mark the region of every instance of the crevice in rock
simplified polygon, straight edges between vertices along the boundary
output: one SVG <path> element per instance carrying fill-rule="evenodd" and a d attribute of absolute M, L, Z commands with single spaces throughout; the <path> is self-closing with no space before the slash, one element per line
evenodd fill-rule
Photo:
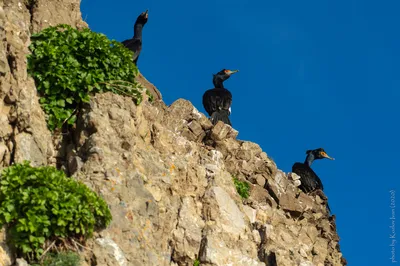
<path fill-rule="evenodd" d="M 96 255 L 95 257 L 94 253 L 90 259 L 90 266 L 97 266 L 98 265 L 97 262 Z"/>
<path fill-rule="evenodd" d="M 14 71 L 16 67 L 16 60 L 15 56 L 11 53 L 10 46 L 11 45 L 7 44 L 7 60 L 9 67 L 11 75 L 14 76 Z"/>
<path fill-rule="evenodd" d="M 91 108 L 87 105 L 83 107 L 81 105 L 77 107 L 76 112 L 72 114 L 70 118 L 74 115 L 76 115 L 76 121 L 74 125 L 69 125 L 66 123 L 62 126 L 61 132 L 56 133 L 54 136 L 55 141 L 59 145 L 56 148 L 57 153 L 56 160 L 56 167 L 63 170 L 68 176 L 71 176 L 80 169 L 81 166 L 88 158 L 90 156 L 88 140 L 92 134 L 96 133 L 97 129 L 92 125 L 86 125 L 81 111 L 84 107 L 87 108 Z M 85 134 L 86 141 L 81 145 L 79 142 L 81 134 Z"/>
<path fill-rule="evenodd" d="M 266 266 L 277 266 L 277 262 L 275 253 L 273 252 L 268 253 L 270 254 L 266 254 L 266 262 L 265 260 Z"/>
<path fill-rule="evenodd" d="M 13 132 L 9 140 L 12 144 L 12 149 L 8 152 L 10 152 L 10 156 L 9 165 L 12 165 L 14 163 L 15 159 L 16 144 L 15 137 L 16 137 L 14 131 L 15 131 L 15 127 L 13 131 Z"/>
<path fill-rule="evenodd" d="M 266 263 L 266 256 L 264 246 L 262 243 L 258 246 L 257 256 L 260 261 Z"/>
<path fill-rule="evenodd" d="M 26 0 L 24 1 L 26 8 L 27 8 L 30 15 L 30 31 L 32 34 L 33 25 L 34 9 L 36 5 L 36 0 Z"/>
<path fill-rule="evenodd" d="M 200 245 L 198 256 L 199 261 L 204 263 L 205 261 L 206 263 L 206 259 L 207 255 L 205 250 L 206 250 L 207 245 L 207 241 L 208 241 L 205 235 L 203 235 L 202 238 Z"/>
<path fill-rule="evenodd" d="M 257 248 L 257 256 L 260 261 L 265 263 L 266 262 L 265 243 L 267 242 L 266 235 L 266 230 L 265 226 L 255 223 L 255 226 L 253 227 L 256 227 L 259 233 L 261 239 L 260 243 Z"/>
<path fill-rule="evenodd" d="M 304 212 L 296 211 L 295 210 L 281 209 L 285 212 L 290 215 L 290 218 L 298 220 L 300 220 L 304 218 L 303 216 Z"/>
<path fill-rule="evenodd" d="M 264 187 L 268 192 L 270 195 L 275 201 L 279 206 L 280 202 L 279 204 L 279 199 L 278 197 L 270 186 L 268 182 L 268 180 L 267 178 L 264 186 Z"/>
<path fill-rule="evenodd" d="M 70 173 L 68 165 L 68 153 L 70 148 L 73 143 L 72 133 L 71 130 L 63 128 L 67 131 L 65 132 L 56 132 L 53 136 L 53 137 L 57 143 L 55 147 L 57 154 L 55 160 L 56 158 L 56 168 L 59 169 L 63 170 L 69 177 Z"/>

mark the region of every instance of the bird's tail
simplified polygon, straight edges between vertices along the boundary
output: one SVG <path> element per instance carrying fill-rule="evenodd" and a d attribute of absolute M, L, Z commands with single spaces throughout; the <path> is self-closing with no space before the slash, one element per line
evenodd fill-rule
<path fill-rule="evenodd" d="M 231 123 L 229 118 L 229 114 L 230 114 L 228 110 L 220 110 L 213 112 L 210 119 L 214 126 L 218 121 L 221 121 L 231 126 Z"/>
<path fill-rule="evenodd" d="M 326 206 L 329 213 L 329 214 L 332 213 L 330 207 L 328 203 L 326 201 Z"/>

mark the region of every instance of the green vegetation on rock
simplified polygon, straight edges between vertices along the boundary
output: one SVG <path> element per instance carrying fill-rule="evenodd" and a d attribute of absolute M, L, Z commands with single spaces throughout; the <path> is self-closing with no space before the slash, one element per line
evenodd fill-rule
<path fill-rule="evenodd" d="M 46 254 L 44 259 L 43 257 L 43 259 L 41 264 L 32 264 L 32 266 L 79 266 L 80 264 L 80 258 L 78 254 L 73 252 L 61 252 L 59 253 L 54 253 Z"/>
<path fill-rule="evenodd" d="M 47 122 L 50 130 L 62 127 L 64 123 L 73 124 L 76 119 L 76 112 L 81 103 L 87 103 L 91 94 L 108 91 L 134 98 L 137 105 L 142 101 L 142 91 L 135 82 L 135 77 L 139 72 L 132 60 L 132 52 L 117 41 L 108 39 L 105 35 L 93 32 L 88 29 L 78 30 L 66 25 L 59 25 L 55 27 L 49 27 L 37 34 L 32 35 L 30 49 L 32 54 L 28 56 L 28 72 L 35 80 L 40 97 L 40 103 L 47 116 Z"/>
<path fill-rule="evenodd" d="M 249 193 L 250 187 L 248 183 L 244 181 L 240 181 L 235 177 L 233 177 L 233 179 L 236 189 L 238 193 L 241 197 L 242 198 L 247 199 L 249 197 Z"/>
<path fill-rule="evenodd" d="M 25 257 L 31 259 L 40 257 L 50 242 L 68 239 L 85 239 L 91 236 L 94 230 L 103 228 L 109 224 L 112 218 L 106 202 L 92 191 L 85 185 L 71 178 L 67 178 L 63 172 L 51 167 L 31 167 L 27 161 L 21 164 L 16 164 L 4 169 L 0 176 L 0 227 L 6 224 L 11 242 Z"/>

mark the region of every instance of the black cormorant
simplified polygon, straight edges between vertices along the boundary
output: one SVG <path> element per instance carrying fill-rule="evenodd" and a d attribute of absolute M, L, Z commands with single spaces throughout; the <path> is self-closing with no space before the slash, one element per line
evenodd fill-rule
<path fill-rule="evenodd" d="M 307 156 L 304 163 L 296 162 L 292 167 L 292 172 L 293 172 L 300 176 L 301 186 L 300 184 L 299 188 L 306 193 L 312 192 L 313 191 L 319 189 L 323 190 L 323 186 L 321 180 L 311 168 L 311 165 L 315 159 L 322 159 L 326 158 L 334 160 L 334 158 L 329 157 L 322 147 L 317 149 L 306 151 Z"/>
<path fill-rule="evenodd" d="M 141 13 L 138 17 L 135 23 L 134 28 L 134 35 L 132 39 L 128 39 L 122 42 L 123 45 L 129 49 L 134 52 L 133 58 L 133 62 L 137 65 L 137 63 L 142 47 L 142 30 L 148 19 L 148 10 L 145 10 L 147 11 Z"/>
<path fill-rule="evenodd" d="M 222 121 L 230 126 L 231 124 L 229 117 L 231 111 L 232 95 L 230 91 L 224 88 L 223 83 L 226 80 L 234 73 L 238 72 L 238 70 L 230 70 L 224 69 L 219 72 L 213 76 L 213 80 L 214 88 L 206 91 L 203 96 L 203 105 L 210 117 L 211 122 L 215 125 L 218 121 Z"/>
<path fill-rule="evenodd" d="M 302 191 L 306 193 L 310 193 L 319 189 L 323 192 L 323 185 L 320 179 L 316 174 L 311 168 L 311 165 L 315 159 L 322 159 L 326 158 L 331 160 L 335 160 L 326 154 L 323 148 L 318 148 L 318 149 L 306 151 L 307 156 L 304 163 L 296 162 L 292 167 L 292 172 L 293 172 L 300 176 L 301 185 L 299 187 Z M 327 204 L 328 209 L 330 213 L 329 205 Z M 326 199 L 325 195 L 322 196 Z"/>

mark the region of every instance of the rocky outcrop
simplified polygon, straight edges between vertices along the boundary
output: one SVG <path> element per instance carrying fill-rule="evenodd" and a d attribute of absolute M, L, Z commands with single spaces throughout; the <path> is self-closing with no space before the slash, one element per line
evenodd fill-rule
<path fill-rule="evenodd" d="M 142 105 L 136 107 L 131 99 L 108 93 L 95 96 L 82 111 L 74 137 L 75 146 L 72 155 L 80 158 L 67 161 L 81 161 L 81 166 L 77 171 L 73 165 L 74 176 L 102 194 L 110 205 L 114 219 L 112 225 L 101 233 L 91 243 L 94 253 L 87 253 L 87 259 L 92 263 L 101 261 L 101 265 L 192 265 L 197 257 L 203 265 L 342 265 L 334 221 L 328 214 L 322 200 L 317 196 L 308 196 L 298 191 L 298 178 L 293 174 L 289 177 L 278 169 L 275 164 L 257 144 L 245 141 L 236 140 L 237 131 L 222 123 L 213 127 L 205 116 L 197 111 L 190 102 L 180 99 L 168 107 L 161 103 L 157 106 L 145 101 Z M 232 180 L 233 176 L 251 183 L 250 197 L 243 201 L 237 193 Z M 203 138 L 208 138 L 211 147 L 202 143 Z M 98 239 L 115 244 L 101 245 Z"/>
<path fill-rule="evenodd" d="M 318 195 L 306 195 L 298 190 L 299 178 L 294 174 L 287 175 L 278 169 L 276 165 L 257 144 L 236 139 L 239 132 L 220 122 L 213 127 L 209 120 L 188 101 L 181 99 L 168 106 L 163 103 L 157 89 L 141 76 L 138 81 L 146 87 L 154 87 L 153 92 L 158 95 L 154 103 L 145 100 L 137 107 L 130 98 L 108 93 L 95 95 L 80 111 L 76 127 L 61 140 L 51 135 L 46 126 L 44 114 L 40 107 L 34 82 L 26 73 L 29 38 L 30 34 L 50 25 L 65 23 L 77 27 L 86 27 L 81 19 L 78 0 L 46 0 L 28 1 L 33 5 L 25 5 L 15 0 L 0 1 L 0 35 L 3 40 L 0 51 L 0 168 L 29 159 L 33 165 L 58 165 L 72 177 L 80 180 L 104 197 L 111 209 L 113 220 L 108 228 L 96 234 L 81 254 L 88 265 L 192 265 L 197 258 L 202 265 L 260 265 L 271 266 L 316 265 L 346 265 L 339 249 L 334 217 L 328 215 L 322 198 Z M 4 241 L 5 236 L 0 234 L 0 265 L 11 265 L 15 261 Z M 233 176 L 250 184 L 250 197 L 243 200 L 236 191 L 233 181 Z"/>
<path fill-rule="evenodd" d="M 158 101 L 162 100 L 162 96 L 159 90 L 151 83 L 140 73 L 139 74 L 136 78 L 136 82 L 138 82 L 142 87 L 146 88 L 153 97 L 153 99 L 154 101 Z"/>

